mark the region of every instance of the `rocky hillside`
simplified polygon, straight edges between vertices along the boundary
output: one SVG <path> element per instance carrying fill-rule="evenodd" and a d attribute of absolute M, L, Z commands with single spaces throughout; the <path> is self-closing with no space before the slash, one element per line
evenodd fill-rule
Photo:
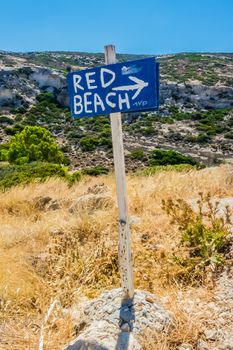
<path fill-rule="evenodd" d="M 175 149 L 207 164 L 217 163 L 222 160 L 232 162 L 233 154 L 232 140 L 233 136 L 232 128 L 233 124 L 233 54 L 181 54 L 161 56 L 157 57 L 161 64 L 161 107 L 159 112 L 153 113 L 124 115 L 124 134 L 126 143 L 127 165 L 128 169 L 133 169 L 148 164 L 151 151 L 156 147 L 168 149 Z M 73 168 L 81 168 L 86 166 L 101 165 L 112 168 L 111 143 L 109 120 L 106 116 L 93 119 L 73 121 L 69 115 L 66 82 L 66 71 L 86 68 L 100 65 L 104 63 L 104 54 L 93 54 L 72 52 L 16 53 L 0 52 L 0 143 L 6 143 L 12 135 L 28 124 L 32 125 L 37 124 L 48 127 L 52 132 L 64 150 L 70 156 Z M 142 55 L 118 55 L 118 60 L 121 61 L 147 57 Z"/>

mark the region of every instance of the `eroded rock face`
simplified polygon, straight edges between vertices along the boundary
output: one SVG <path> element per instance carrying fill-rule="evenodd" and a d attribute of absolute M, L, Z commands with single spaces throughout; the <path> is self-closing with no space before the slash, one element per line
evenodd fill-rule
<path fill-rule="evenodd" d="M 50 69 L 39 67 L 32 68 L 28 67 L 25 67 L 20 70 L 13 69 L 3 70 L 0 71 L 0 107 L 20 107 L 27 103 L 31 104 L 35 102 L 35 99 L 38 94 L 44 91 L 52 92 L 56 95 L 59 102 L 64 105 L 68 105 L 68 98 L 66 84 L 66 78 L 58 72 Z"/>
<path fill-rule="evenodd" d="M 21 100 L 22 106 L 25 101 L 29 102 L 33 102 L 37 94 L 43 91 L 47 91 L 54 92 L 57 98 L 58 102 L 65 106 L 68 106 L 69 102 L 65 75 L 53 69 L 40 67 L 23 67 L 21 71 L 14 69 L 0 70 L 0 83 L 1 87 L 0 94 L 0 106 L 7 102 L 13 107 L 18 106 Z M 225 86 L 205 86 L 198 81 L 196 82 L 178 83 L 170 81 L 162 81 L 160 87 L 161 90 L 160 97 L 161 104 L 173 104 L 190 105 L 195 108 L 229 108 L 233 107 L 233 88 Z M 132 114 L 125 117 L 131 119 L 132 119 Z"/>
<path fill-rule="evenodd" d="M 199 82 L 195 83 L 184 83 L 166 82 L 162 82 L 161 85 L 161 104 L 165 103 L 176 104 L 180 104 L 184 105 L 186 104 L 190 104 L 194 107 L 199 108 L 229 108 L 233 107 L 233 88 L 229 87 L 221 86 L 207 86 L 203 85 Z"/>
<path fill-rule="evenodd" d="M 66 86 L 66 82 L 64 77 L 62 77 L 57 73 L 49 69 L 43 68 L 37 68 L 39 69 L 35 69 L 33 73 L 29 76 L 29 79 L 34 81 L 38 84 L 39 88 L 50 87 L 50 88 L 61 89 Z"/>
<path fill-rule="evenodd" d="M 71 344 L 67 346 L 65 350 L 85 350 L 89 349 L 98 350 L 137 350 L 141 349 L 140 342 L 140 337 L 146 329 L 161 332 L 165 330 L 171 322 L 171 317 L 167 311 L 161 306 L 156 296 L 147 292 L 141 291 L 135 291 L 134 299 L 122 301 L 122 289 L 116 289 L 103 293 L 100 297 L 82 304 L 82 311 L 77 313 L 75 310 L 71 314 L 76 319 L 78 324 L 85 322 L 84 330 L 81 333 Z"/>
<path fill-rule="evenodd" d="M 16 97 L 14 93 L 14 92 L 7 88 L 4 88 L 3 85 L 0 89 L 0 107 L 2 106 L 6 106 L 13 103 L 15 105 L 17 105 Z"/>

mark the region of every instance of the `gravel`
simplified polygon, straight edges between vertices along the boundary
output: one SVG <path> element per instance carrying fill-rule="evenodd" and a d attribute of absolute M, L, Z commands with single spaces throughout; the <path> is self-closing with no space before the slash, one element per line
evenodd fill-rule
<path fill-rule="evenodd" d="M 99 349 L 106 350 L 137 350 L 141 349 L 140 342 L 140 336 L 144 333 L 146 329 L 156 330 L 161 333 L 171 322 L 171 317 L 167 311 L 161 306 L 156 296 L 147 292 L 139 291 L 135 291 L 134 299 L 122 301 L 122 289 L 115 289 L 106 292 L 96 299 L 82 303 L 83 309 L 83 318 L 79 319 L 81 314 L 74 312 L 74 317 L 77 317 L 77 321 L 85 323 L 85 327 L 81 334 L 64 350 L 84 350 L 91 349 L 95 350 Z M 78 324 L 76 329 L 79 329 Z"/>

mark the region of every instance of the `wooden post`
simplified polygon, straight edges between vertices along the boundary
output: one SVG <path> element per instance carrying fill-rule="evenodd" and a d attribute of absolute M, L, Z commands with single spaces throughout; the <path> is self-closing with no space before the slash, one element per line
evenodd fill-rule
<path fill-rule="evenodd" d="M 133 297 L 134 293 L 132 264 L 131 241 L 129 224 L 126 179 L 125 170 L 124 153 L 123 144 L 122 129 L 121 112 L 110 114 L 112 137 L 113 150 L 116 181 L 117 198 L 119 215 L 119 243 L 118 252 L 122 287 L 123 291 L 123 299 L 129 299 Z M 105 64 L 111 64 L 116 63 L 116 57 L 115 48 L 113 45 L 105 46 Z"/>

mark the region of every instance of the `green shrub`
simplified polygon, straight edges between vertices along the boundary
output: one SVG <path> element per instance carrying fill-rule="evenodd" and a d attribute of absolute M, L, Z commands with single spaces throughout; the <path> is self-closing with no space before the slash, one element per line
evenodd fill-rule
<path fill-rule="evenodd" d="M 170 131 L 168 135 L 167 134 L 168 139 L 173 140 L 179 141 L 183 140 L 183 136 L 182 134 L 178 132 Z"/>
<path fill-rule="evenodd" d="M 9 144 L 1 144 L 0 147 L 0 161 L 7 161 L 8 159 Z"/>
<path fill-rule="evenodd" d="M 208 143 L 211 139 L 212 138 L 208 135 L 204 133 L 202 133 L 198 135 L 195 140 L 197 141 L 195 142 L 202 143 Z"/>
<path fill-rule="evenodd" d="M 227 131 L 228 127 L 228 124 L 230 127 L 230 122 L 229 120 L 226 124 L 225 118 L 229 113 L 230 109 L 220 109 L 216 110 L 210 110 L 205 112 L 203 111 L 197 112 L 192 114 L 192 119 L 196 121 L 198 121 L 197 128 L 199 130 L 204 131 L 209 135 L 214 135 L 217 133 L 221 133 Z"/>
<path fill-rule="evenodd" d="M 26 126 L 22 132 L 16 134 L 11 140 L 8 154 L 9 162 L 17 164 L 22 164 L 31 162 L 36 161 L 44 161 L 54 163 L 62 163 L 63 159 L 63 154 L 59 149 L 51 134 L 47 129 L 37 126 Z"/>
<path fill-rule="evenodd" d="M 184 268 L 184 271 L 188 272 L 190 278 L 196 277 L 200 278 L 206 270 L 206 267 L 211 264 L 212 266 L 221 264 L 224 260 L 224 249 L 228 243 L 227 236 L 229 233 L 226 226 L 230 223 L 230 215 L 229 208 L 225 207 L 225 213 L 220 218 L 218 214 L 217 216 L 219 205 L 218 201 L 214 204 L 211 200 L 210 193 L 205 196 L 201 193 L 199 193 L 200 198 L 197 202 L 198 206 L 196 212 L 189 203 L 182 199 L 175 200 L 171 199 L 162 201 L 162 207 L 171 218 L 173 224 L 177 225 L 181 234 L 180 244 L 177 251 L 173 256 L 175 263 Z M 187 279 L 189 276 L 182 276 Z"/>
<path fill-rule="evenodd" d="M 0 188 L 4 189 L 21 184 L 25 184 L 34 181 L 43 181 L 48 178 L 53 176 L 66 178 L 66 172 L 60 165 L 56 164 L 49 163 L 33 162 L 33 163 L 21 165 L 12 165 L 5 167 L 0 167 Z"/>
<path fill-rule="evenodd" d="M 111 138 L 103 137 L 102 137 L 99 142 L 100 147 L 101 146 L 105 146 L 109 149 L 113 148 L 112 147 L 112 140 Z"/>
<path fill-rule="evenodd" d="M 197 167 L 189 164 L 175 164 L 177 165 L 173 165 L 155 166 L 150 166 L 143 168 L 145 169 L 140 170 L 136 173 L 137 175 L 150 176 L 162 171 L 171 171 L 184 172 L 188 172 L 193 170 Z"/>
<path fill-rule="evenodd" d="M 225 134 L 224 137 L 228 139 L 233 139 L 233 132 L 229 132 Z"/>
<path fill-rule="evenodd" d="M 57 102 L 53 93 L 45 92 L 46 93 L 42 93 L 38 95 L 37 96 L 36 98 L 38 102 L 43 102 L 47 105 L 55 103 L 56 104 Z"/>
<path fill-rule="evenodd" d="M 110 126 L 105 126 L 101 132 L 100 135 L 100 137 L 104 137 L 108 138 L 111 137 L 111 130 Z"/>
<path fill-rule="evenodd" d="M 80 145 L 83 151 L 92 151 L 96 149 L 96 148 L 99 144 L 100 140 L 96 137 L 85 137 L 80 140 Z"/>
<path fill-rule="evenodd" d="M 82 172 L 77 171 L 71 174 L 67 174 L 67 179 L 70 185 L 74 185 L 73 184 L 80 181 L 82 176 L 81 173 Z"/>
<path fill-rule="evenodd" d="M 156 130 L 151 126 L 147 126 L 149 127 L 141 128 L 141 133 L 144 135 L 151 135 L 156 133 Z"/>
<path fill-rule="evenodd" d="M 160 123 L 169 124 L 173 124 L 174 122 L 173 118 L 172 117 L 164 116 L 166 117 L 161 117 L 160 121 L 162 122 Z"/>
<path fill-rule="evenodd" d="M 2 149 L 1 151 L 0 149 L 0 162 L 3 161 L 7 161 L 8 159 L 8 150 L 6 150 Z"/>
<path fill-rule="evenodd" d="M 97 167 L 83 169 L 82 172 L 82 174 L 92 176 L 96 176 L 108 174 L 109 170 L 106 168 L 102 166 L 95 166 Z"/>
<path fill-rule="evenodd" d="M 22 68 L 18 68 L 16 71 L 17 76 L 18 75 L 23 74 L 27 76 L 28 77 L 31 73 L 32 75 L 33 71 L 31 67 L 20 67 Z"/>
<path fill-rule="evenodd" d="M 0 116 L 0 124 L 6 124 L 10 125 L 14 124 L 14 120 L 8 117 L 4 116 Z"/>
<path fill-rule="evenodd" d="M 130 153 L 130 157 L 134 159 L 143 160 L 145 158 L 145 154 L 143 150 L 134 150 Z"/>
<path fill-rule="evenodd" d="M 6 134 L 9 135 L 13 136 L 14 135 L 19 132 L 23 130 L 24 126 L 18 123 L 16 124 L 12 127 L 7 127 L 4 129 Z"/>
<path fill-rule="evenodd" d="M 186 112 L 180 112 L 176 111 L 178 112 L 173 112 L 172 116 L 171 114 L 171 118 L 172 118 L 178 121 L 187 120 L 191 119 L 191 114 Z"/>
<path fill-rule="evenodd" d="M 150 153 L 149 166 L 165 165 L 169 165 L 184 164 L 197 165 L 197 162 L 190 157 L 182 154 L 173 150 L 164 150 L 156 149 Z"/>

